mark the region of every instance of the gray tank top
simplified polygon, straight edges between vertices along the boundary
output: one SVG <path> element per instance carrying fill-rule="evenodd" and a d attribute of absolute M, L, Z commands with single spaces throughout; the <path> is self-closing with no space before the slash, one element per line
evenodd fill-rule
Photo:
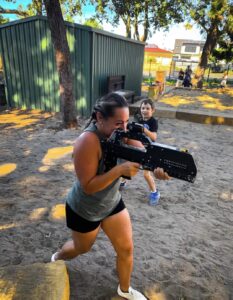
<path fill-rule="evenodd" d="M 78 179 L 77 179 L 67 196 L 67 202 L 71 209 L 80 216 L 90 221 L 99 221 L 103 219 L 111 213 L 118 204 L 121 198 L 121 195 L 119 191 L 120 181 L 121 180 L 117 179 L 110 185 L 105 189 L 93 194 L 88 195 L 84 192 Z M 93 132 L 97 135 L 100 140 L 101 136 L 97 129 L 96 124 L 92 123 L 83 131 L 88 131 Z M 98 168 L 97 175 L 104 174 L 104 163 L 102 157 L 99 162 Z"/>

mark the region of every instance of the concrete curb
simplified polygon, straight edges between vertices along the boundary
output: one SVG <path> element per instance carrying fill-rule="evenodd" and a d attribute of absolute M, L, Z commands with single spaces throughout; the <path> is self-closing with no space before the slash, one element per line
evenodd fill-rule
<path fill-rule="evenodd" d="M 3 267 L 5 268 L 0 268 L 0 299 L 7 299 L 40 300 L 69 300 L 70 296 L 70 288 L 68 275 L 66 267 L 64 261 L 58 261 L 53 263 L 37 263 L 28 265 L 20 266 L 22 265 Z"/>
<path fill-rule="evenodd" d="M 207 113 L 199 111 L 187 110 L 177 110 L 176 113 L 176 119 L 205 124 L 220 125 L 222 125 L 233 126 L 233 115 L 231 115 L 224 113 L 214 113 L 216 112 Z"/>
<path fill-rule="evenodd" d="M 183 120 L 191 122 L 206 124 L 218 125 L 222 125 L 233 126 L 233 114 L 229 114 L 220 112 L 209 112 L 193 110 L 177 109 L 173 108 L 161 107 L 158 104 L 156 107 L 156 111 L 154 115 L 156 117 L 163 118 L 167 118 Z M 130 114 L 131 116 L 135 114 L 138 110 L 140 106 L 141 102 L 140 100 L 139 102 L 129 106 Z"/>

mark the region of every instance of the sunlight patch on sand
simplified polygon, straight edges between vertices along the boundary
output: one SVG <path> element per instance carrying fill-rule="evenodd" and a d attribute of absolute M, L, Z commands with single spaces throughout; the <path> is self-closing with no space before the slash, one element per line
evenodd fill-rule
<path fill-rule="evenodd" d="M 67 154 L 71 154 L 73 150 L 73 146 L 67 146 L 65 147 L 59 147 L 48 149 L 48 150 L 42 161 L 45 164 L 54 160 L 60 159 L 67 155 Z"/>
<path fill-rule="evenodd" d="M 65 164 L 63 165 L 63 169 L 66 171 L 74 171 L 74 167 L 73 163 L 69 163 L 71 164 Z"/>
<path fill-rule="evenodd" d="M 47 113 L 42 113 L 41 111 L 37 110 L 24 111 L 22 110 L 15 110 L 7 113 L 0 114 L 0 124 L 9 124 L 9 128 L 14 129 L 23 128 L 23 127 L 35 124 L 41 119 L 45 119 L 51 117 L 51 114 Z"/>
<path fill-rule="evenodd" d="M 39 167 L 39 170 L 38 168 L 39 172 L 47 172 L 50 168 L 50 167 L 46 165 L 44 166 Z"/>
<path fill-rule="evenodd" d="M 0 280 L 0 299 L 3 300 L 10 300 L 14 299 L 16 292 L 16 284 L 12 283 L 14 282 L 9 282 L 5 280 L 1 279 Z"/>
<path fill-rule="evenodd" d="M 7 163 L 9 164 L 4 164 L 0 165 L 0 177 L 6 176 L 14 171 L 17 167 L 17 165 L 13 163 Z"/>
<path fill-rule="evenodd" d="M 180 105 L 182 105 L 189 104 L 193 102 L 193 103 L 196 102 L 190 99 L 184 98 L 179 97 L 181 96 L 174 96 L 172 97 L 165 98 L 167 97 L 165 97 L 160 100 L 160 102 L 170 105 L 174 107 L 176 107 Z"/>
<path fill-rule="evenodd" d="M 214 88 L 210 90 L 212 92 L 218 94 L 226 94 L 230 96 L 233 96 L 233 89 L 228 87 L 226 88 L 220 88 L 222 89 L 218 88 Z"/>
<path fill-rule="evenodd" d="M 28 149 L 24 151 L 24 155 L 27 156 L 31 154 L 32 150 L 30 149 Z"/>
<path fill-rule="evenodd" d="M 222 111 L 223 111 L 227 109 L 229 110 L 233 110 L 233 107 L 231 106 L 226 106 L 221 103 L 221 100 L 215 98 L 207 95 L 202 95 L 204 96 L 200 96 L 196 97 L 198 101 L 200 101 L 202 103 L 203 107 L 210 109 L 216 109 Z"/>
<path fill-rule="evenodd" d="M 0 230 L 4 230 L 17 227 L 20 225 L 17 223 L 11 223 L 9 224 L 0 225 Z"/>
<path fill-rule="evenodd" d="M 184 105 L 188 106 L 190 104 L 194 103 L 198 103 L 204 108 L 212 110 L 217 110 L 221 111 L 228 110 L 233 110 L 233 106 L 228 105 L 228 106 L 225 105 L 221 102 L 222 100 L 212 96 L 207 94 L 201 95 L 194 95 L 193 99 L 188 96 L 182 96 L 178 95 L 170 96 L 165 96 L 158 101 L 160 102 L 174 107 L 178 107 Z M 212 94 L 213 93 L 221 95 L 219 97 L 226 94 L 225 92 L 220 90 L 221 91 L 215 90 L 217 91 L 211 90 Z M 227 95 L 231 97 L 231 92 L 233 95 L 233 92 L 228 91 Z"/>
<path fill-rule="evenodd" d="M 169 141 L 167 142 L 171 143 L 175 144 L 176 139 L 173 137 L 169 137 L 171 138 L 167 138 L 166 141 Z"/>
<path fill-rule="evenodd" d="M 152 288 L 147 289 L 146 293 L 145 293 L 147 297 L 151 300 L 166 300 L 168 299 L 164 293 L 161 289 L 160 285 L 159 284 L 155 284 L 154 287 L 150 287 Z"/>
<path fill-rule="evenodd" d="M 233 201 L 233 192 L 232 194 L 229 190 L 228 192 L 222 192 L 220 196 L 221 201 L 222 200 L 229 201 Z"/>
<path fill-rule="evenodd" d="M 73 151 L 73 146 L 67 146 L 63 147 L 58 147 L 49 149 L 42 160 L 43 166 L 41 166 L 38 168 L 39 172 L 47 172 L 49 169 L 52 164 L 53 166 L 54 161 L 64 158 L 67 155 L 71 155 Z M 64 164 L 63 166 L 64 170 L 69 171 L 73 171 L 74 169 L 72 164 Z"/>
<path fill-rule="evenodd" d="M 55 205 L 52 209 L 51 214 L 52 219 L 57 220 L 63 220 L 65 217 L 65 205 L 63 204 L 59 204 Z"/>
<path fill-rule="evenodd" d="M 163 130 L 159 131 L 164 134 L 171 134 L 171 132 L 169 131 Z"/>
<path fill-rule="evenodd" d="M 41 219 L 43 216 L 48 210 L 49 209 L 44 207 L 42 208 L 38 208 L 33 210 L 29 216 L 29 218 L 31 221 L 35 221 Z"/>

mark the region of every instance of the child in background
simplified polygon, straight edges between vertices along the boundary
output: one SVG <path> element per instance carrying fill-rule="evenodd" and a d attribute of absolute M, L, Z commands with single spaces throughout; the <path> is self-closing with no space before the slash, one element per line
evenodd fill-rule
<path fill-rule="evenodd" d="M 228 77 L 227 72 L 224 72 L 222 80 L 220 84 L 221 89 L 222 88 L 225 88 L 227 84 L 227 81 Z"/>
<path fill-rule="evenodd" d="M 183 86 L 186 87 L 192 87 L 192 81 L 191 83 L 192 77 L 192 70 L 190 66 L 187 66 L 187 69 L 185 70 L 185 74 L 183 82 Z"/>
<path fill-rule="evenodd" d="M 185 73 L 184 72 L 182 68 L 181 68 L 178 74 L 178 78 L 176 83 L 176 87 L 178 87 L 182 86 L 184 78 Z"/>
<path fill-rule="evenodd" d="M 140 108 L 140 112 L 141 116 L 137 121 L 144 126 L 144 134 L 149 137 L 152 141 L 153 142 L 156 140 L 157 136 L 158 125 L 158 121 L 153 117 L 153 114 L 155 110 L 154 103 L 151 99 L 147 99 L 142 101 Z M 144 170 L 144 177 L 150 189 L 149 202 L 150 205 L 157 205 L 160 197 L 160 192 L 156 189 L 156 185 L 154 179 L 151 172 L 146 170 Z"/>

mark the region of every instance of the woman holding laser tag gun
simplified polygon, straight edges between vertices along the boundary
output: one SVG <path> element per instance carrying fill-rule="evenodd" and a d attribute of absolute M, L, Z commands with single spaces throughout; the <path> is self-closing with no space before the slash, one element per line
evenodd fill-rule
<path fill-rule="evenodd" d="M 119 283 L 117 290 L 118 295 L 126 299 L 135 300 L 146 300 L 142 293 L 130 287 L 130 280 L 133 267 L 133 246 L 132 229 L 130 217 L 119 191 L 120 179 L 121 176 L 131 177 L 136 175 L 140 166 L 138 163 L 126 162 L 115 166 L 107 172 L 104 171 L 104 163 L 100 141 L 103 137 L 107 138 L 111 136 L 112 132 L 116 129 L 126 130 L 129 117 L 129 110 L 127 102 L 123 96 L 112 93 L 105 96 L 98 101 L 94 107 L 90 122 L 76 141 L 73 154 L 75 171 L 77 177 L 75 182 L 68 195 L 66 203 L 66 216 L 67 226 L 71 229 L 72 239 L 64 244 L 61 249 L 52 255 L 51 261 L 71 259 L 89 251 L 94 243 L 101 228 L 110 240 L 116 252 L 117 258 L 116 264 L 118 273 Z M 165 180 L 169 178 L 168 174 L 158 167 L 154 172 L 156 178 Z M 138 141 L 127 139 L 125 143 L 139 147 L 143 145 Z"/>

